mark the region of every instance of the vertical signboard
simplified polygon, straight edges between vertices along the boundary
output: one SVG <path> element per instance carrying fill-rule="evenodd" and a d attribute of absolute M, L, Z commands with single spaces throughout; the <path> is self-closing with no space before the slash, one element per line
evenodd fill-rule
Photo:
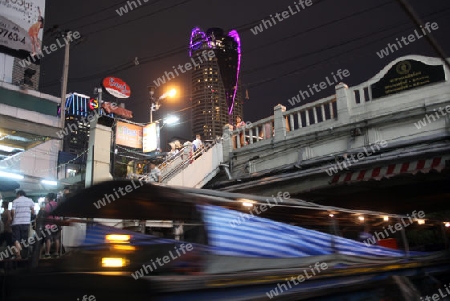
<path fill-rule="evenodd" d="M 116 127 L 116 144 L 132 148 L 142 148 L 143 144 L 142 145 L 143 137 L 143 130 L 141 126 L 118 121 Z"/>
<path fill-rule="evenodd" d="M 42 42 L 44 22 L 45 4 L 45 0 L 0 0 L 0 52 L 6 53 L 10 55 L 23 58 L 31 54 L 34 55 L 42 52 Z"/>
<path fill-rule="evenodd" d="M 143 128 L 143 151 L 144 153 L 154 151 L 159 147 L 159 127 L 157 123 L 151 123 Z"/>

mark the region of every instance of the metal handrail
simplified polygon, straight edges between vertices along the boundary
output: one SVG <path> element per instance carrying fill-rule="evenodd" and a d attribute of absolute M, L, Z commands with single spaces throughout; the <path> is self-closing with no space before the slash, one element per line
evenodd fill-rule
<path fill-rule="evenodd" d="M 192 163 L 204 153 L 205 153 L 211 149 L 216 144 L 215 140 L 212 144 L 209 144 L 202 148 L 196 151 L 190 155 L 185 159 L 184 159 L 174 168 L 162 177 L 161 182 L 166 182 L 183 170 Z"/>

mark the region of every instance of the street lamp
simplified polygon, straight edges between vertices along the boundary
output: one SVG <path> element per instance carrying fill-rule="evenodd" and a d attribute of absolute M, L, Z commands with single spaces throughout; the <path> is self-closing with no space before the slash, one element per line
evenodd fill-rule
<path fill-rule="evenodd" d="M 164 125 L 171 125 L 175 124 L 179 121 L 179 117 L 177 116 L 170 115 L 168 116 L 164 119 L 163 118 Z"/>
<path fill-rule="evenodd" d="M 165 116 L 167 117 L 163 119 L 162 118 L 163 124 L 160 129 L 162 129 L 164 126 L 169 125 L 169 126 L 172 125 L 177 124 L 179 121 L 180 120 L 178 116 L 170 115 L 169 116 Z"/>
<path fill-rule="evenodd" d="M 168 91 L 155 100 L 155 95 L 156 87 L 154 86 L 148 86 L 148 90 L 150 97 L 150 105 L 151 103 L 150 110 L 150 123 L 153 123 L 153 111 L 157 111 L 160 107 L 161 106 L 160 102 L 161 100 L 169 97 L 170 98 L 174 97 L 177 93 L 176 89 L 172 89 Z"/>
<path fill-rule="evenodd" d="M 172 89 L 166 93 L 164 93 L 168 95 L 166 96 L 173 98 L 177 93 L 176 89 Z"/>

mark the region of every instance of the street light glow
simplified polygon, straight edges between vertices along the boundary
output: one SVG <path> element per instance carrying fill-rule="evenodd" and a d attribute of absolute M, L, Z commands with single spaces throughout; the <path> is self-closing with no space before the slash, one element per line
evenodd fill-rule
<path fill-rule="evenodd" d="M 168 97 L 174 97 L 177 93 L 176 89 L 171 89 L 168 93 Z"/>
<path fill-rule="evenodd" d="M 46 185 L 57 186 L 58 182 L 57 184 L 57 181 L 45 180 L 41 180 L 41 183 Z"/>
<path fill-rule="evenodd" d="M 159 99 L 172 98 L 177 94 L 177 90 L 173 88 L 173 89 L 170 90 L 166 92 L 162 95 L 159 98 Z"/>
<path fill-rule="evenodd" d="M 172 116 L 168 116 L 163 120 L 164 124 L 170 125 L 173 124 L 177 123 L 179 121 L 179 117 L 171 115 Z"/>
<path fill-rule="evenodd" d="M 15 148 L 3 145 L 0 145 L 0 151 L 2 151 L 10 153 L 14 151 L 24 151 L 24 149 L 20 148 Z"/>
<path fill-rule="evenodd" d="M 21 180 L 25 177 L 24 176 L 16 174 L 5 172 L 0 171 L 0 177 L 2 177 Z"/>

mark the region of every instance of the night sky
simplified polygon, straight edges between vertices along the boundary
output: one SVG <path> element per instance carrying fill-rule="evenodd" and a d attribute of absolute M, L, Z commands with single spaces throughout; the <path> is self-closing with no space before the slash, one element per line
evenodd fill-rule
<path fill-rule="evenodd" d="M 140 6 L 119 17 L 116 10 L 125 5 L 127 1 L 85 0 L 72 1 L 48 0 L 46 4 L 45 30 L 57 24 L 62 29 L 79 31 L 87 40 L 71 48 L 68 90 L 93 96 L 93 91 L 105 76 L 114 76 L 123 79 L 131 88 L 131 98 L 124 100 L 126 107 L 134 112 L 133 121 L 141 123 L 149 122 L 149 104 L 147 86 L 167 71 L 173 71 L 172 67 L 189 62 L 188 49 L 191 28 L 198 26 L 205 30 L 211 27 L 221 27 L 227 32 L 232 29 L 238 30 L 242 44 L 241 92 L 248 88 L 250 99 L 244 102 L 244 121 L 255 121 L 273 114 L 273 107 L 279 103 L 291 109 L 288 99 L 296 95 L 300 89 L 305 91 L 308 85 L 318 84 L 339 69 L 347 69 L 350 74 L 343 82 L 350 86 L 357 85 L 371 78 L 392 60 L 400 56 L 411 54 L 438 56 L 423 37 L 381 59 L 376 52 L 396 42 L 396 38 L 413 34 L 416 27 L 395 0 L 312 0 L 312 5 L 298 10 L 293 0 L 229 0 L 225 1 L 199 0 L 140 0 Z M 186 73 L 166 84 L 181 87 L 181 93 L 177 99 L 164 102 L 160 110 L 153 115 L 155 120 L 174 112 L 181 118 L 181 124 L 172 128 L 166 127 L 162 130 L 162 143 L 174 135 L 192 140 L 189 109 L 190 103 L 190 74 Z M 431 32 L 448 56 L 450 52 L 449 32 L 450 26 L 450 2 L 442 0 L 408 0 L 424 22 L 436 22 L 440 28 Z M 60 83 L 64 50 L 60 49 L 42 59 L 40 87 L 42 92 L 60 96 Z M 289 5 L 296 14 L 289 13 L 289 17 L 255 35 L 249 29 L 261 24 L 262 19 L 269 20 L 270 16 L 288 10 Z M 308 103 L 334 94 L 334 85 L 301 102 Z M 44 38 L 44 46 L 53 43 L 54 38 L 47 34 Z M 112 96 L 104 96 L 105 100 L 114 101 Z M 138 57 L 139 65 L 134 64 Z"/>

